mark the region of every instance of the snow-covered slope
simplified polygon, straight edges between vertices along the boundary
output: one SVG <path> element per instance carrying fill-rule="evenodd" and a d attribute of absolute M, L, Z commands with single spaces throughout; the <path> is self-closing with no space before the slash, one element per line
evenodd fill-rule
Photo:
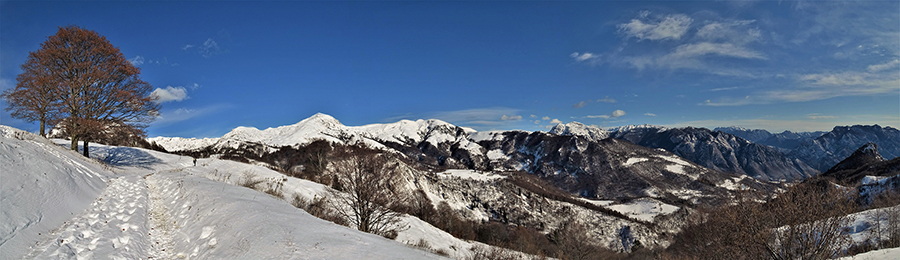
<path fill-rule="evenodd" d="M 91 156 L 106 162 L 109 166 L 82 157 L 40 137 L 0 125 L 0 163 L 2 167 L 2 237 L 0 241 L 0 259 L 14 259 L 23 257 L 74 259 L 90 258 L 111 259 L 171 259 L 182 258 L 227 259 L 429 259 L 440 257 L 382 237 L 361 232 L 318 219 L 278 198 L 253 190 L 231 184 L 243 178 L 267 178 L 275 176 L 280 180 L 285 176 L 262 167 L 213 159 L 201 159 L 195 167 L 190 158 L 136 148 L 92 145 Z M 321 195 L 325 187 L 308 181 L 291 178 L 284 181 L 284 193 L 306 197 Z M 420 239 L 443 239 L 438 229 L 420 224 Z M 464 251 L 472 246 L 468 242 L 440 240 L 430 243 L 454 245 Z M 55 140 L 59 144 L 68 144 L 63 140 Z"/>
<path fill-rule="evenodd" d="M 58 227 L 90 205 L 93 200 L 106 188 L 108 179 L 113 178 L 115 174 L 94 161 L 84 160 L 76 153 L 62 149 L 43 138 L 23 131 L 0 125 L 0 188 L 0 210 L 0 259 L 12 259 L 21 257 L 34 242 L 46 238 L 50 230 Z"/>
<path fill-rule="evenodd" d="M 895 260 L 900 258 L 900 248 L 887 248 L 889 249 L 884 249 L 872 251 L 856 255 L 839 258 L 839 260 Z"/>

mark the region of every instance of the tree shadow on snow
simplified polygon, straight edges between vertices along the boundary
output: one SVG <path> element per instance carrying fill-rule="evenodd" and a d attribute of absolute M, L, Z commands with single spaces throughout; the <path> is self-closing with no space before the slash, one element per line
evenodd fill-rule
<path fill-rule="evenodd" d="M 145 151 L 130 147 L 110 147 L 98 152 L 97 154 L 97 158 L 110 165 L 118 167 L 122 166 L 129 167 L 136 167 L 148 169 L 150 165 L 159 164 L 163 161 Z"/>

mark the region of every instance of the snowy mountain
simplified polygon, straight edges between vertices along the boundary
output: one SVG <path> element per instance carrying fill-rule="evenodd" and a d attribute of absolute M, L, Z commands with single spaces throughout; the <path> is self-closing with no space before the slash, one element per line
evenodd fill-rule
<path fill-rule="evenodd" d="M 555 126 L 550 133 L 517 131 L 481 133 L 437 120 L 401 121 L 389 124 L 377 124 L 354 127 L 344 125 L 332 117 L 324 114 L 317 114 L 296 124 L 263 130 L 245 127 L 240 127 L 230 132 L 199 154 L 225 154 L 246 155 L 245 150 L 250 149 L 263 161 L 281 147 L 299 146 L 317 139 L 347 145 L 361 145 L 371 148 L 386 150 L 401 154 L 427 167 L 438 168 L 511 171 L 523 170 L 549 180 L 561 189 L 590 198 L 605 199 L 621 199 L 645 196 L 662 196 L 676 190 L 680 192 L 692 182 L 703 179 L 714 184 L 701 186 L 715 190 L 717 186 L 726 182 L 733 183 L 732 177 L 683 160 L 672 154 L 614 140 L 605 140 L 611 133 L 596 127 L 575 123 Z M 640 126 L 619 129 L 634 132 L 647 130 L 652 132 L 669 129 L 650 126 Z M 158 143 L 171 151 L 179 151 L 178 147 L 197 147 L 193 145 L 170 143 Z M 599 184 L 614 181 L 624 182 L 616 189 Z M 672 198 L 695 199 L 702 196 L 681 196 L 669 194 Z M 292 166 L 280 166 L 287 169 Z M 614 132 L 627 135 L 630 133 Z"/>
<path fill-rule="evenodd" d="M 781 152 L 774 148 L 754 143 L 739 137 L 719 131 L 713 131 L 703 128 L 672 128 L 648 125 L 634 125 L 608 129 L 608 137 L 625 140 L 648 148 L 660 148 L 701 166 L 721 171 L 745 175 L 763 180 L 789 180 L 802 179 L 813 175 L 817 172 L 804 163 L 790 158 Z M 568 135 L 577 135 L 589 138 L 594 137 L 584 134 L 593 131 L 603 131 L 595 127 L 587 126 L 587 130 L 573 131 L 555 131 L 561 134 Z M 559 125 L 553 129 L 562 129 L 571 128 L 564 125 Z M 569 125 L 583 126 L 583 124 L 573 124 Z M 741 131 L 753 132 L 745 129 Z"/>
<path fill-rule="evenodd" d="M 822 131 L 808 132 L 796 132 L 786 131 L 774 134 L 762 129 L 750 129 L 731 126 L 733 127 L 723 127 L 715 128 L 714 131 L 719 131 L 735 135 L 748 140 L 752 142 L 770 146 L 777 148 L 783 152 L 787 153 L 794 149 L 802 143 L 810 141 L 827 133 Z"/>
<path fill-rule="evenodd" d="M 599 128 L 595 126 L 588 126 L 583 124 L 579 122 L 572 122 L 565 124 L 558 124 L 552 128 L 549 132 L 550 133 L 558 135 L 570 135 L 581 136 L 589 139 L 595 141 L 599 141 L 607 138 L 610 136 L 610 132 Z"/>
<path fill-rule="evenodd" d="M 233 184 L 242 176 L 257 178 L 285 178 L 281 174 L 262 167 L 217 159 L 201 159 L 194 167 L 190 158 L 137 148 L 92 145 L 91 156 L 101 161 L 86 158 L 61 146 L 68 142 L 58 139 L 56 144 L 42 137 L 0 125 L 0 164 L 3 180 L 0 192 L 3 212 L 0 216 L 0 259 L 34 258 L 75 259 L 165 259 L 188 258 L 215 259 L 295 259 L 300 258 L 327 259 L 433 259 L 442 257 L 378 236 L 360 232 L 319 219 L 279 198 Z M 465 241 L 450 239 L 447 234 L 416 219 L 408 219 L 410 230 L 400 235 L 405 239 L 457 247 L 467 251 L 473 244 Z M 284 191 L 310 198 L 323 192 L 326 186 L 290 177 L 284 183 Z"/>
<path fill-rule="evenodd" d="M 717 131 L 723 132 L 737 136 L 748 140 L 752 142 L 758 143 L 767 139 L 775 135 L 766 130 L 758 129 L 750 129 L 741 127 L 733 126 L 728 127 L 718 127 L 712 130 Z"/>
<path fill-rule="evenodd" d="M 833 177 L 839 181 L 854 183 L 858 182 L 867 176 L 875 178 L 881 176 L 888 177 L 900 174 L 900 158 L 895 158 L 891 160 L 885 160 L 879 153 L 876 143 L 867 143 L 859 148 L 852 154 L 821 175 L 824 176 Z"/>
<path fill-rule="evenodd" d="M 900 155 L 900 130 L 890 127 L 883 127 L 876 125 L 867 126 L 859 125 L 852 126 L 837 126 L 830 132 L 826 133 L 819 137 L 801 144 L 789 153 L 790 156 L 801 160 L 812 167 L 824 172 L 855 152 L 858 148 L 870 142 L 878 145 L 878 149 L 881 155 L 888 160 L 896 158 Z"/>

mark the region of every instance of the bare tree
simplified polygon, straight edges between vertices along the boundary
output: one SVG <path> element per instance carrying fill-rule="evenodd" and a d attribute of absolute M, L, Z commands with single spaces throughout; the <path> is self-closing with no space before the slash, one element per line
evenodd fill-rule
<path fill-rule="evenodd" d="M 336 211 L 344 217 L 359 230 L 391 238 L 395 237 L 399 229 L 398 225 L 402 214 L 389 209 L 397 203 L 402 203 L 397 189 L 398 181 L 397 164 L 391 162 L 387 155 L 367 151 L 355 150 L 338 155 L 336 160 L 332 162 L 336 182 L 333 186 L 338 187 L 340 191 L 334 191 L 332 195 Z"/>
<path fill-rule="evenodd" d="M 829 181 L 811 181 L 793 187 L 771 202 L 767 210 L 771 215 L 772 227 L 764 237 L 766 250 L 771 259 L 829 259 L 837 256 L 845 249 L 851 245 L 852 240 L 844 230 L 854 219 L 851 214 L 855 208 L 851 202 L 852 198 L 849 192 L 835 187 Z"/>
<path fill-rule="evenodd" d="M 62 106 L 60 88 L 53 83 L 49 78 L 47 73 L 44 68 L 39 65 L 35 55 L 32 52 L 28 57 L 27 61 L 21 66 L 23 73 L 17 76 L 17 83 L 15 88 L 6 90 L 0 97 L 6 100 L 8 105 L 6 110 L 11 112 L 12 117 L 23 119 L 30 122 L 38 121 L 40 126 L 39 131 L 40 135 L 46 137 L 46 125 L 55 125 L 60 119 Z"/>
<path fill-rule="evenodd" d="M 29 54 L 28 69 L 35 74 L 34 78 L 41 80 L 39 86 L 56 87 L 63 110 L 67 117 L 65 127 L 71 138 L 71 149 L 76 150 L 78 139 L 84 139 L 84 155 L 88 156 L 88 142 L 111 126 L 129 125 L 139 129 L 152 120 L 159 106 L 150 95 L 153 87 L 139 78 L 140 70 L 125 59 L 124 55 L 104 37 L 93 31 L 74 26 L 60 27 L 56 34 L 51 36 L 42 44 L 40 49 Z"/>
<path fill-rule="evenodd" d="M 751 194 L 739 194 L 734 204 L 708 212 L 698 219 L 693 220 L 676 239 L 675 244 L 672 249 L 678 256 L 699 259 L 827 259 L 836 257 L 853 242 L 843 229 L 854 219 L 849 215 L 853 210 L 852 198 L 848 192 L 834 187 L 830 182 L 813 180 L 806 183 L 798 184 L 765 203 L 754 202 L 761 197 Z"/>

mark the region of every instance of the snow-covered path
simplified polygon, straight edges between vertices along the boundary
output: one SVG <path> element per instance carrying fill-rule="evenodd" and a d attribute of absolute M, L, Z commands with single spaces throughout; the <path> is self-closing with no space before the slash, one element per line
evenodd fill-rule
<path fill-rule="evenodd" d="M 146 259 L 150 254 L 148 236 L 143 234 L 148 234 L 148 190 L 144 180 L 136 175 L 120 177 L 110 180 L 109 185 L 97 199 L 80 215 L 66 222 L 60 227 L 55 229 L 36 245 L 32 247 L 32 251 L 24 258 L 63 258 L 90 259 L 101 256 L 111 259 Z"/>

